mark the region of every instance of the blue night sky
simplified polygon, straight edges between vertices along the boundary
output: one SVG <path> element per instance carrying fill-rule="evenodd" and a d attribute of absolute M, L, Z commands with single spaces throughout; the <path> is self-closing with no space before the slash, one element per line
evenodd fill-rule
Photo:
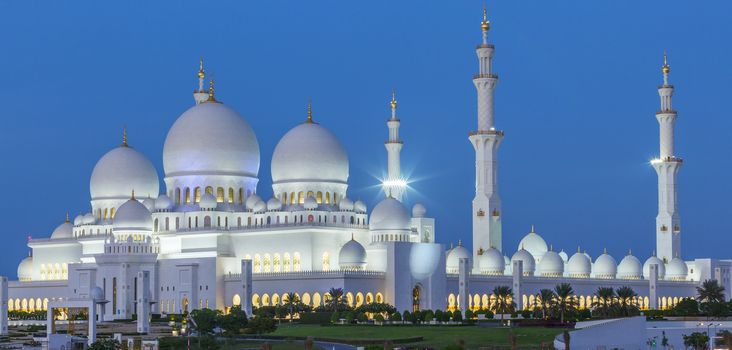
<path fill-rule="evenodd" d="M 402 165 L 413 181 L 407 204 L 422 201 L 437 220 L 438 242 L 470 241 L 475 156 L 466 135 L 476 127 L 476 94 L 470 77 L 478 71 L 474 47 L 480 42 L 481 1 L 330 1 L 104 2 L 2 2 L 0 9 L 2 83 L 0 93 L 5 101 L 0 130 L 0 153 L 5 201 L 1 201 L 4 251 L 0 258 L 0 273 L 14 277 L 17 264 L 27 253 L 26 236 L 47 237 L 69 211 L 72 216 L 89 210 L 89 178 L 95 162 L 106 152 L 120 144 L 123 125 L 127 125 L 131 145 L 148 156 L 157 167 L 162 181 L 162 148 L 168 128 L 191 104 L 199 56 L 205 56 L 207 72 L 216 78 L 217 97 L 240 112 L 256 131 L 262 152 L 259 191 L 265 199 L 271 196 L 269 161 L 276 142 L 289 129 L 305 119 L 306 100 L 312 97 L 315 119 L 338 135 L 350 154 L 350 198 L 365 200 L 370 208 L 383 196 L 376 185 L 385 168 L 388 106 L 391 88 L 397 88 L 403 140 Z M 657 96 L 663 49 L 668 49 L 675 94 L 677 154 L 686 160 L 680 174 L 683 257 L 728 257 L 732 150 L 729 94 L 732 88 L 730 1 L 535 1 L 490 1 L 488 10 L 492 26 L 489 40 L 496 45 L 494 68 L 501 79 L 496 92 L 496 124 L 507 133 L 500 150 L 499 182 L 503 200 L 504 250 L 511 254 L 532 223 L 554 248 L 574 251 L 579 244 L 595 257 L 605 248 L 618 259 L 630 248 L 644 260 L 654 248 L 654 221 L 656 213 L 656 174 L 647 162 L 658 153 Z"/>

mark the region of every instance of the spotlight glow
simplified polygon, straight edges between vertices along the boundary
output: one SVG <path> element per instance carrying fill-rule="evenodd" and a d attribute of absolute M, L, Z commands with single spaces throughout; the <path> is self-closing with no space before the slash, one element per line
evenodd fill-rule
<path fill-rule="evenodd" d="M 406 180 L 402 179 L 393 179 L 391 180 L 382 180 L 382 185 L 385 187 L 406 187 L 408 186 L 408 182 Z"/>

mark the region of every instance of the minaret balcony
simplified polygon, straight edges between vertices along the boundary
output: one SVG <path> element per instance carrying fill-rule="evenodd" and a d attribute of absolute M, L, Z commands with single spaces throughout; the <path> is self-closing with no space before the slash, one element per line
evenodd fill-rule
<path fill-rule="evenodd" d="M 489 79 L 487 78 L 494 79 L 498 79 L 498 75 L 492 74 L 475 74 L 474 76 L 473 74 L 473 79 Z"/>
<path fill-rule="evenodd" d="M 469 136 L 480 135 L 493 135 L 504 136 L 504 132 L 499 130 L 475 130 L 477 131 L 473 131 L 469 132 Z"/>
<path fill-rule="evenodd" d="M 656 112 L 656 115 L 669 114 L 677 115 L 677 111 L 673 110 L 660 110 Z"/>
<path fill-rule="evenodd" d="M 492 44 L 480 44 L 476 46 L 476 49 L 487 48 L 494 49 L 494 45 Z"/>
<path fill-rule="evenodd" d="M 388 144 L 403 144 L 403 141 L 402 140 L 390 141 L 392 140 L 388 140 L 383 143 Z"/>
<path fill-rule="evenodd" d="M 652 159 L 651 164 L 670 163 L 683 163 L 683 159 L 673 156 L 666 156 L 668 157 Z"/>

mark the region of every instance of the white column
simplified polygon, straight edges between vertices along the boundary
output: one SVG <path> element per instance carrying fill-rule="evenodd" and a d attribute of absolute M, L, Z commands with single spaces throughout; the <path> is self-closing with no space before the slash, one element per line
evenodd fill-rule
<path fill-rule="evenodd" d="M 657 289 L 658 283 L 658 270 L 659 268 L 657 264 L 651 264 L 649 267 L 649 272 L 650 276 L 649 281 L 649 309 L 658 309 L 658 293 Z"/>
<path fill-rule="evenodd" d="M 388 139 L 385 143 L 385 147 L 387 151 L 387 174 L 386 185 L 383 187 L 385 192 L 401 202 L 406 188 L 402 177 L 400 163 L 400 153 L 403 146 L 403 142 L 399 137 L 400 120 L 396 116 L 397 103 L 394 92 L 390 103 L 391 109 L 391 116 L 387 121 L 387 126 L 389 131 L 389 135 Z"/>
<path fill-rule="evenodd" d="M 252 294 L 252 259 L 242 259 L 241 262 L 241 291 L 240 289 L 241 308 L 246 314 L 248 318 L 252 317 L 252 300 L 251 302 Z"/>
<path fill-rule="evenodd" d="M 523 266 L 523 261 L 519 260 L 513 262 L 512 271 L 513 275 L 513 279 L 512 290 L 513 294 L 512 296 L 514 301 L 516 305 L 516 310 L 522 310 L 524 306 L 523 303 L 521 289 L 522 291 Z"/>
<path fill-rule="evenodd" d="M 96 305 L 93 299 L 90 298 L 88 306 L 88 344 L 90 345 L 96 341 L 96 321 L 97 323 L 96 316 Z"/>
<path fill-rule="evenodd" d="M 469 309 L 470 295 L 469 285 L 470 269 L 470 263 L 468 259 L 462 258 L 459 261 L 459 271 L 458 269 L 459 277 L 459 305 L 460 309 L 463 314 Z"/>
<path fill-rule="evenodd" d="M 0 336 L 4 336 L 8 334 L 8 280 L 6 276 L 0 276 Z"/>
<path fill-rule="evenodd" d="M 137 275 L 137 333 L 148 333 L 150 330 L 149 320 L 150 316 L 150 271 L 140 271 Z"/>

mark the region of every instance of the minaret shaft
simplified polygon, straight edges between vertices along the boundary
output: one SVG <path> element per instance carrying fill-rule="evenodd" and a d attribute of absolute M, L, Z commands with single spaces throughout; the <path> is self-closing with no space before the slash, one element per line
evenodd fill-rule
<path fill-rule="evenodd" d="M 384 187 L 385 192 L 397 200 L 402 201 L 406 185 L 401 175 L 400 154 L 403 145 L 403 141 L 399 137 L 400 120 L 397 118 L 396 113 L 397 103 L 393 92 L 391 103 L 391 116 L 387 121 L 387 125 L 389 132 L 389 138 L 385 143 L 385 147 L 387 151 L 387 178 Z"/>

